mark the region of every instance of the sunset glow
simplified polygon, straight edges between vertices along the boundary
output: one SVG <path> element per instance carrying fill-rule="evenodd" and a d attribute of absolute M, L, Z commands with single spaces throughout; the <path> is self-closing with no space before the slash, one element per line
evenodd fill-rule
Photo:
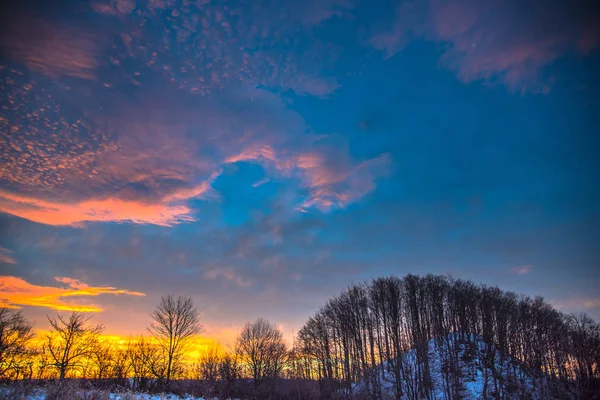
<path fill-rule="evenodd" d="M 600 218 L 599 151 L 600 67 L 600 11 L 588 0 L 579 3 L 505 0 L 24 0 L 0 5 L 0 304 L 33 323 L 38 339 L 46 337 L 52 318 L 66 318 L 79 311 L 87 323 L 103 326 L 102 340 L 121 346 L 131 338 L 148 338 L 154 311 L 166 296 L 190 300 L 203 330 L 193 330 L 186 357 L 194 361 L 214 347 L 227 354 L 248 322 L 264 318 L 266 328 L 276 327 L 288 348 L 297 342 L 299 331 L 332 297 L 349 287 L 378 277 L 434 274 L 466 280 L 547 301 L 563 314 L 583 313 L 600 320 Z M 157 358 L 151 343 L 138 351 L 150 359 Z"/>

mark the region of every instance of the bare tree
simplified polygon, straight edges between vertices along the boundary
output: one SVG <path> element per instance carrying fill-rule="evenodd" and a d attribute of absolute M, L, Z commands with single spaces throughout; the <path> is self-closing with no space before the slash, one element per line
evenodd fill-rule
<path fill-rule="evenodd" d="M 161 298 L 161 302 L 152 313 L 152 321 L 148 329 L 150 333 L 158 342 L 165 353 L 165 362 L 166 366 L 164 376 L 160 376 L 168 384 L 172 378 L 175 367 L 178 365 L 186 343 L 189 338 L 202 332 L 202 327 L 199 322 L 199 314 L 193 305 L 191 298 L 178 296 L 177 299 L 170 295 Z"/>
<path fill-rule="evenodd" d="M 284 366 L 287 356 L 287 350 L 284 342 L 282 333 L 272 324 L 263 318 L 260 318 L 254 322 L 247 323 L 238 337 L 236 344 L 236 351 L 243 358 L 243 362 L 248 364 L 256 387 L 262 382 L 279 377 Z"/>
<path fill-rule="evenodd" d="M 18 370 L 23 358 L 27 353 L 27 344 L 35 335 L 32 324 L 25 320 L 21 313 L 5 308 L 0 308 L 0 379 L 7 378 L 11 371 Z"/>
<path fill-rule="evenodd" d="M 58 314 L 55 318 L 47 317 L 52 329 L 46 338 L 45 349 L 48 353 L 51 365 L 58 370 L 60 380 L 65 378 L 67 373 L 74 368 L 82 368 L 85 360 L 92 357 L 97 346 L 99 334 L 103 331 L 104 327 L 100 325 L 93 326 L 88 323 L 92 317 L 74 311 L 67 320 Z"/>

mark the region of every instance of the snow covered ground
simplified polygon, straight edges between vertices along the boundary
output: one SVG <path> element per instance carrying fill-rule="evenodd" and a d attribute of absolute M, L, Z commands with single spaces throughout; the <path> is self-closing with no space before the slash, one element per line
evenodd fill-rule
<path fill-rule="evenodd" d="M 509 358 L 501 359 L 500 353 L 492 347 L 491 353 L 481 338 L 470 336 L 465 340 L 458 335 L 450 335 L 444 338 L 430 339 L 427 347 L 432 388 L 432 399 L 443 400 L 449 397 L 446 393 L 453 393 L 454 389 L 463 400 L 474 400 L 485 398 L 484 393 L 485 389 L 488 398 L 494 398 L 494 392 L 501 391 L 507 399 L 521 399 L 540 400 L 548 398 L 547 388 L 543 379 L 535 379 L 524 371 L 518 362 Z M 418 398 L 418 392 L 415 384 L 417 373 L 417 353 L 415 349 L 411 349 L 403 354 L 402 359 L 403 374 L 400 384 L 404 394 L 403 399 Z M 381 379 L 382 393 L 394 399 L 395 389 L 395 380 L 389 363 L 384 362 L 380 367 L 379 375 Z M 366 383 L 361 383 L 354 386 L 355 393 L 364 393 L 368 391 Z M 481 361 L 486 358 L 492 362 L 493 368 L 484 366 L 487 364 Z M 494 375 L 497 379 L 494 384 Z M 453 365 L 451 360 L 455 361 Z"/>
<path fill-rule="evenodd" d="M 204 400 L 204 398 L 197 397 L 191 396 L 187 396 L 181 397 L 176 395 L 170 394 L 123 394 L 118 394 L 110 393 L 110 400 Z"/>
<path fill-rule="evenodd" d="M 182 396 L 171 394 L 157 394 L 135 393 L 131 392 L 125 393 L 110 393 L 98 390 L 90 391 L 80 390 L 77 394 L 82 399 L 93 399 L 122 400 L 218 400 L 216 399 L 205 399 L 201 397 L 195 397 L 190 395 Z M 46 400 L 46 392 L 42 389 L 36 389 L 31 393 L 24 395 L 17 394 L 12 388 L 0 388 L 0 399 L 39 400 Z"/>

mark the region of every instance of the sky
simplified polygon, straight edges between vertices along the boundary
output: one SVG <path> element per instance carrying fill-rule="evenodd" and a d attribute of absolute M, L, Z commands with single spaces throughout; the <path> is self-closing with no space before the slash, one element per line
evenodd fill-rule
<path fill-rule="evenodd" d="M 94 319 L 113 335 L 144 334 L 152 310 L 164 294 L 191 296 L 201 313 L 206 335 L 228 343 L 246 322 L 262 316 L 277 325 L 289 339 L 318 308 L 348 285 L 380 276 L 431 273 L 449 275 L 545 299 L 563 312 L 585 312 L 600 321 L 600 194 L 598 181 L 600 137 L 600 77 L 592 72 L 600 69 L 600 13 L 593 1 L 445 0 L 400 1 L 322 0 L 143 0 L 41 1 L 28 0 L 2 5 L 0 27 L 0 306 L 18 308 L 40 328 L 46 327 L 45 314 L 74 311 L 95 313 Z"/>

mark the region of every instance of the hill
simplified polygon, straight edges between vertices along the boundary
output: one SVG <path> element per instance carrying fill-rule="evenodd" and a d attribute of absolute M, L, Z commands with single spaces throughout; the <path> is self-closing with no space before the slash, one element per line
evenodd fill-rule
<path fill-rule="evenodd" d="M 509 357 L 505 357 L 492 345 L 485 343 L 482 338 L 474 335 L 450 334 L 443 337 L 429 340 L 427 347 L 429 366 L 430 399 L 441 400 L 450 398 L 468 400 L 488 398 L 541 400 L 551 398 L 551 389 L 545 376 L 535 376 L 521 363 Z M 405 352 L 394 362 L 384 362 L 377 367 L 376 375 L 371 378 L 371 388 L 366 380 L 353 386 L 353 393 L 359 396 L 367 397 L 374 392 L 373 386 L 378 385 L 381 389 L 381 398 L 397 398 L 397 386 L 403 391 L 399 399 L 409 399 L 420 398 L 419 389 L 416 384 L 419 380 L 417 349 L 413 348 Z M 399 374 L 393 373 L 395 368 L 399 368 Z M 568 398 L 572 397 L 566 392 L 562 394 Z M 400 380 L 395 379 L 397 375 L 401 376 Z"/>
<path fill-rule="evenodd" d="M 368 283 L 353 285 L 328 301 L 314 316 L 310 317 L 298 334 L 296 350 L 301 356 L 299 370 L 321 382 L 320 393 L 330 397 L 333 393 L 360 394 L 367 398 L 428 399 L 446 398 L 460 399 L 499 398 L 505 399 L 592 398 L 600 395 L 600 325 L 585 315 L 566 315 L 556 310 L 541 298 L 532 298 L 464 280 L 432 275 L 422 276 L 408 275 L 402 278 L 396 277 L 378 278 Z"/>

